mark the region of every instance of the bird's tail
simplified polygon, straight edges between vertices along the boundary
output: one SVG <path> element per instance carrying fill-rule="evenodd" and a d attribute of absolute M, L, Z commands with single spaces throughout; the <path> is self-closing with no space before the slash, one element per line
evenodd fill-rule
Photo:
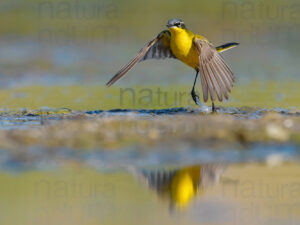
<path fill-rule="evenodd" d="M 232 48 L 237 47 L 235 46 L 239 45 L 239 43 L 231 42 L 233 43 L 229 43 L 216 47 L 216 48 L 218 52 L 223 52 Z"/>

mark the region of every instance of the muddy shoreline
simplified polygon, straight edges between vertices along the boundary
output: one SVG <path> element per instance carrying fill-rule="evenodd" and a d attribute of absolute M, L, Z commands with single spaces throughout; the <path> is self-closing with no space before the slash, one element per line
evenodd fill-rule
<path fill-rule="evenodd" d="M 300 112 L 296 110 L 290 111 L 282 109 L 264 110 L 237 108 L 221 108 L 218 113 L 213 114 L 185 108 L 178 108 L 165 110 L 116 110 L 104 111 L 100 110 L 84 112 L 76 111 L 71 111 L 67 109 L 51 110 L 41 110 L 17 112 L 10 113 L 6 112 L 1 112 L 0 149 L 11 149 L 33 147 L 57 148 L 64 147 L 74 149 L 118 149 L 132 145 L 136 146 L 151 147 L 163 145 L 168 145 L 172 146 L 182 142 L 194 146 L 224 146 L 237 145 L 246 146 L 259 143 L 268 144 L 287 144 L 300 145 Z"/>

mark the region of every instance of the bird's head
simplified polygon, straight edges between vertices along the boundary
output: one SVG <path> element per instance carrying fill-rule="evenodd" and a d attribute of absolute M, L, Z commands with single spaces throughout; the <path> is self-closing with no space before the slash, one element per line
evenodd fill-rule
<path fill-rule="evenodd" d="M 185 25 L 183 21 L 182 20 L 177 18 L 172 18 L 174 19 L 170 19 L 167 24 L 167 26 L 170 30 L 174 29 L 172 30 L 177 29 L 185 29 Z"/>

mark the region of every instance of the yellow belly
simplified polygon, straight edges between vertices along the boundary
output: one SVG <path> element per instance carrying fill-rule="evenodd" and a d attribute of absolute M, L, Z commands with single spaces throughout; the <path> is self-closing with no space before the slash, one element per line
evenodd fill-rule
<path fill-rule="evenodd" d="M 199 56 L 196 48 L 193 43 L 193 40 L 194 34 L 186 30 L 175 28 L 171 28 L 170 30 L 171 34 L 170 47 L 174 55 L 180 60 L 184 63 L 191 67 L 195 69 L 197 69 L 199 65 Z"/>

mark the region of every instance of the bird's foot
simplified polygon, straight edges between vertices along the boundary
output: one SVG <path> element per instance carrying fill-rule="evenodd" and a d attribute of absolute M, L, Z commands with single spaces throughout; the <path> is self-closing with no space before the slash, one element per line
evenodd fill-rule
<path fill-rule="evenodd" d="M 216 112 L 216 108 L 214 102 L 212 102 L 211 112 L 214 113 Z"/>
<path fill-rule="evenodd" d="M 194 92 L 196 91 L 192 90 L 191 94 L 194 101 L 196 105 L 200 106 L 200 110 L 204 112 L 208 112 L 210 111 L 210 107 L 207 106 L 201 102 L 199 96 Z"/>

